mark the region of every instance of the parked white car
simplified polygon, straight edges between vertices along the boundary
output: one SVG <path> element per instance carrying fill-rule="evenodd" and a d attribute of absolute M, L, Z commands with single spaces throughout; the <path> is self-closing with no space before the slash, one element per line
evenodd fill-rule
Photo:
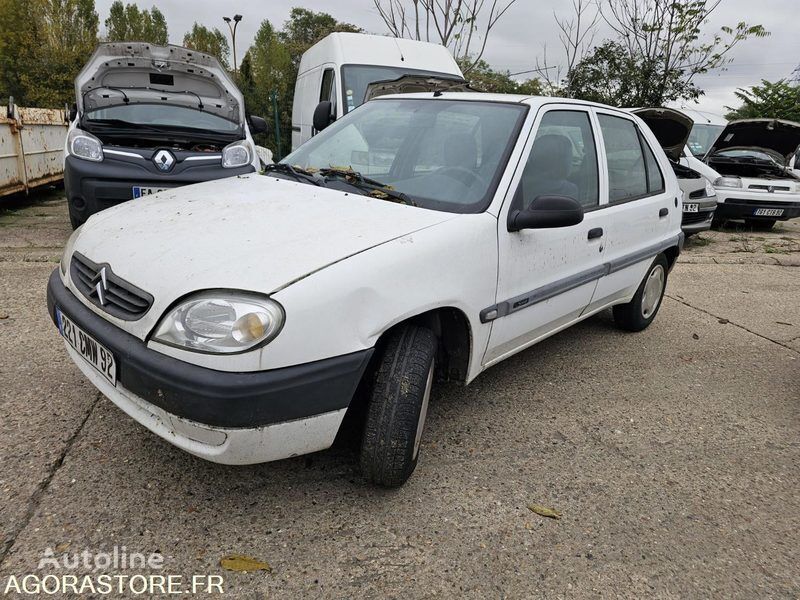
<path fill-rule="evenodd" d="M 48 307 L 71 357 L 88 379 L 123 411 L 165 440 L 199 457 L 225 464 L 259 463 L 321 450 L 331 446 L 349 409 L 356 414 L 360 397 L 367 402 L 360 461 L 366 479 L 384 486 L 400 486 L 415 469 L 434 376 L 469 383 L 485 369 L 567 327 L 611 306 L 618 326 L 634 332 L 648 327 L 658 313 L 669 273 L 682 247 L 680 190 L 667 158 L 649 129 L 634 115 L 609 107 L 568 100 L 470 93 L 427 94 L 378 97 L 342 118 L 262 175 L 254 174 L 172 190 L 99 213 L 73 234 L 48 285 Z M 364 172 L 332 166 L 353 163 L 356 156 Z"/>
<path fill-rule="evenodd" d="M 713 183 L 719 200 L 714 220 L 743 219 L 746 224 L 755 228 L 771 229 L 777 220 L 786 220 L 800 216 L 800 176 L 791 169 L 791 161 L 800 149 L 800 123 L 774 119 L 751 119 L 732 122 L 724 129 L 703 160 L 718 176 Z"/>

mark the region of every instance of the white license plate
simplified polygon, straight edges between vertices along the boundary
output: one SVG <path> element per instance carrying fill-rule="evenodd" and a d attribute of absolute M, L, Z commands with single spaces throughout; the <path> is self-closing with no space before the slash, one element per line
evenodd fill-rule
<path fill-rule="evenodd" d="M 116 364 L 113 354 L 106 348 L 72 322 L 60 309 L 56 309 L 59 331 L 69 344 L 90 364 L 114 386 L 116 383 Z"/>
<path fill-rule="evenodd" d="M 142 187 L 140 186 L 133 186 L 132 189 L 133 197 L 134 199 L 164 191 L 169 188 Z"/>
<path fill-rule="evenodd" d="M 761 208 L 754 211 L 754 216 L 761 216 L 778 217 L 783 215 L 785 209 L 767 209 Z"/>
<path fill-rule="evenodd" d="M 688 213 L 697 213 L 699 210 L 699 204 L 697 203 L 684 203 L 683 206 L 683 212 Z"/>

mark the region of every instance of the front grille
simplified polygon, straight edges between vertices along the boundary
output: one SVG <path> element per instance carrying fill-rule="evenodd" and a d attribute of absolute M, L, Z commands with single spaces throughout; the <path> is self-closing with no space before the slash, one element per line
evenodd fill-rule
<path fill-rule="evenodd" d="M 711 216 L 711 212 L 699 212 L 697 213 L 683 213 L 682 224 L 686 225 L 691 224 L 699 223 L 708 220 Z"/>
<path fill-rule="evenodd" d="M 751 185 L 747 188 L 751 190 L 770 191 L 783 191 L 788 192 L 792 191 L 792 188 L 788 186 L 772 186 L 760 184 L 755 184 Z"/>
<path fill-rule="evenodd" d="M 72 257 L 70 269 L 73 284 L 91 303 L 115 317 L 129 321 L 137 320 L 147 313 L 153 302 L 152 296 L 114 274 L 108 264 L 97 264 L 76 251 Z"/>

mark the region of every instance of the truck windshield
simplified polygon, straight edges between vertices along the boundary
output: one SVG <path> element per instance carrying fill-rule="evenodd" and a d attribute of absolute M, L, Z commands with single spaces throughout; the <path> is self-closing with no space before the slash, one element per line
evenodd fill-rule
<path fill-rule="evenodd" d="M 490 203 L 528 109 L 527 105 L 494 102 L 409 98 L 403 99 L 375 99 L 337 121 L 284 159 L 283 163 L 311 172 L 333 168 L 352 170 L 409 197 L 417 206 L 449 212 L 464 213 L 482 212 Z"/>
<path fill-rule="evenodd" d="M 701 124 L 695 123 L 692 128 L 687 144 L 693 155 L 702 157 L 706 154 L 724 128 L 724 126 L 720 125 Z"/>
<path fill-rule="evenodd" d="M 391 81 L 406 75 L 423 75 L 443 77 L 450 79 L 461 75 L 448 74 L 423 70 L 410 69 L 403 67 L 373 66 L 363 65 L 344 65 L 342 69 L 342 78 L 344 94 L 344 114 L 361 105 L 364 101 L 367 88 L 370 84 L 381 81 Z"/>
<path fill-rule="evenodd" d="M 185 129 L 193 129 L 220 134 L 227 134 L 238 133 L 241 128 L 240 124 L 202 110 L 181 106 L 157 104 L 147 104 L 141 103 L 110 106 L 97 109 L 87 112 L 83 119 L 89 124 L 95 123 L 101 125 L 107 124 L 119 127 L 132 126 L 142 126 L 168 129 L 174 127 Z"/>

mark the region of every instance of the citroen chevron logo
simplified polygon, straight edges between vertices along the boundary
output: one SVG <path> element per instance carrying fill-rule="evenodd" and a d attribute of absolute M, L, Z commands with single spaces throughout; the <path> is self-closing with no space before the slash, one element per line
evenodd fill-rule
<path fill-rule="evenodd" d="M 92 281 L 95 286 L 90 295 L 96 295 L 101 306 L 106 306 L 106 293 L 108 290 L 108 284 L 106 267 L 102 267 L 95 277 Z"/>
<path fill-rule="evenodd" d="M 168 151 L 164 149 L 160 150 L 154 155 L 152 160 L 158 169 L 165 172 L 170 170 L 175 162 L 174 156 Z"/>

